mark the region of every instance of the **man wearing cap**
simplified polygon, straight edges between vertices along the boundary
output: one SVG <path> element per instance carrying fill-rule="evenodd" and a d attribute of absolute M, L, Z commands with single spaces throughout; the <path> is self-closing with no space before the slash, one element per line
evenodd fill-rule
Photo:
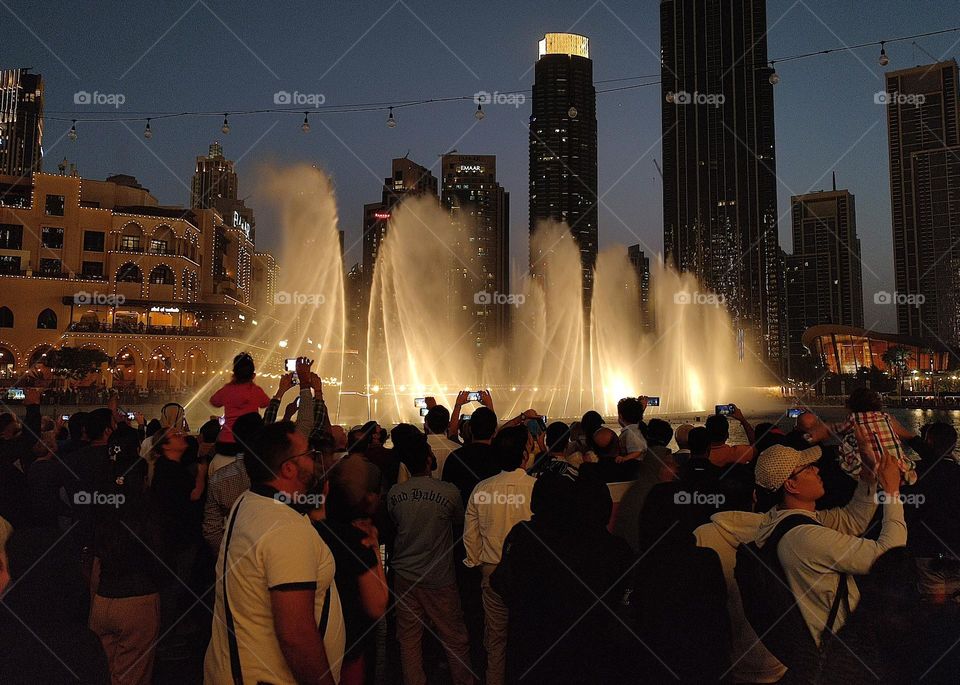
<path fill-rule="evenodd" d="M 858 486 L 850 503 L 843 508 L 815 511 L 816 502 L 826 493 L 816 464 L 822 453 L 818 446 L 799 451 L 785 445 L 772 445 L 759 456 L 755 473 L 756 483 L 777 502 L 758 528 L 756 542 L 761 548 L 783 518 L 796 514 L 804 514 L 822 525 L 803 525 L 793 528 L 784 534 L 777 550 L 787 581 L 814 640 L 819 645 L 842 574 L 847 574 L 849 611 L 855 610 L 860 597 L 853 576 L 867 574 L 875 560 L 891 548 L 905 546 L 907 537 L 903 508 L 899 495 L 900 474 L 895 460 L 885 452 L 877 454 L 870 436 L 860 427 L 857 436 L 861 452 L 872 468 L 862 469 Z M 882 529 L 876 541 L 861 538 L 872 518 L 878 503 L 883 503 Z M 839 631 L 847 617 L 848 611 L 841 605 L 834 626 L 834 632 Z"/>

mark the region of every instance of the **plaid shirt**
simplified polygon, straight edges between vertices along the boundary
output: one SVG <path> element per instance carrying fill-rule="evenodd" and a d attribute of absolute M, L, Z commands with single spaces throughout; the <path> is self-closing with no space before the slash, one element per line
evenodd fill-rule
<path fill-rule="evenodd" d="M 242 493 L 250 488 L 250 480 L 247 474 L 242 457 L 239 457 L 231 463 L 218 469 L 209 480 L 202 525 L 203 536 L 214 552 L 218 552 L 224 533 L 224 524 L 232 506 Z"/>
<path fill-rule="evenodd" d="M 892 455 L 896 460 L 902 474 L 901 479 L 903 483 L 912 484 L 917 480 L 914 460 L 908 456 L 905 447 L 896 435 L 887 414 L 879 411 L 852 413 L 846 421 L 831 426 L 840 440 L 839 449 L 840 467 L 852 477 L 859 477 L 862 461 L 856 439 L 855 428 L 857 424 L 863 426 L 872 437 L 876 451 Z"/>

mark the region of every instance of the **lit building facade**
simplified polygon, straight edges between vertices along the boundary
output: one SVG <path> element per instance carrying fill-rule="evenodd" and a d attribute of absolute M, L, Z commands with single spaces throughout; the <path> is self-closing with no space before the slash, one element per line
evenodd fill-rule
<path fill-rule="evenodd" d="M 64 175 L 36 173 L 28 178 L 0 175 L 0 286 L 5 295 L 0 309 L 0 378 L 12 379 L 35 367 L 50 348 L 65 346 L 100 350 L 113 359 L 113 365 L 83 382 L 125 388 L 187 389 L 197 386 L 228 363 L 247 334 L 254 315 L 250 258 L 255 249 L 243 230 L 226 224 L 217 210 L 164 207 L 130 176 L 116 176 L 103 182 Z M 212 256 L 217 234 L 227 239 L 217 261 Z"/>
<path fill-rule="evenodd" d="M 44 93 L 44 84 L 41 74 L 30 74 L 28 69 L 0 70 L 0 174 L 19 176 L 29 176 L 33 171 L 42 171 L 42 152 Z"/>
<path fill-rule="evenodd" d="M 867 330 L 859 327 L 829 324 L 812 326 L 803 333 L 802 342 L 824 370 L 837 374 L 855 375 L 862 369 L 876 368 L 882 372 L 895 373 L 882 358 L 889 349 L 896 347 L 906 348 L 909 354 L 906 358 L 906 373 L 941 373 L 949 371 L 951 359 L 956 354 L 943 344 L 908 336 Z"/>

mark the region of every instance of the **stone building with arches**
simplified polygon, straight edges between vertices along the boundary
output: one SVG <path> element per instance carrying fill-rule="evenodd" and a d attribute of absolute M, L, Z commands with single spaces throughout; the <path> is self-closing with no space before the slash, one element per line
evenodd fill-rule
<path fill-rule="evenodd" d="M 75 174 L 36 173 L 27 178 L 0 175 L 0 385 L 7 385 L 43 364 L 43 355 L 51 349 L 66 346 L 101 350 L 114 361 L 81 383 L 138 388 L 185 390 L 204 384 L 209 376 L 222 370 L 252 333 L 255 320 L 251 255 L 255 253 L 252 233 L 229 224 L 216 209 L 165 207 L 131 176 L 112 176 L 104 181 L 85 179 Z"/>

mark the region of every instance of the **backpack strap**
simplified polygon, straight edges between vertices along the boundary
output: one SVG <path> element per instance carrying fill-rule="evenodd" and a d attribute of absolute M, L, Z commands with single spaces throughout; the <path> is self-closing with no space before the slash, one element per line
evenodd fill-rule
<path fill-rule="evenodd" d="M 849 603 L 848 594 L 849 590 L 848 586 L 846 573 L 841 573 L 839 579 L 837 591 L 829 613 L 827 622 L 825 626 L 825 633 L 835 634 L 833 628 L 841 603 L 844 603 L 848 616 L 851 612 Z"/>
<path fill-rule="evenodd" d="M 815 519 L 803 514 L 791 514 L 778 523 L 764 545 L 764 549 L 768 548 L 776 551 L 780 542 L 787 532 L 801 525 L 822 525 Z M 779 557 L 777 559 L 779 566 Z"/>
<path fill-rule="evenodd" d="M 223 597 L 225 620 L 230 657 L 232 681 L 236 685 L 243 685 L 243 681 L 238 643 L 235 632 L 234 620 L 228 597 L 227 585 L 228 558 L 227 553 L 239 510 L 243 500 L 242 496 L 234 508 L 228 527 L 223 552 L 223 567 L 221 579 L 223 591 Z"/>

